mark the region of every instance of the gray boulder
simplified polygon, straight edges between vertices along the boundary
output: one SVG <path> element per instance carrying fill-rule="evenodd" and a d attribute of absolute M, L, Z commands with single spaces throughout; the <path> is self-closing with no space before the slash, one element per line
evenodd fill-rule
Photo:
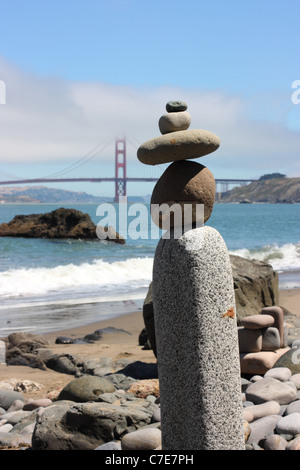
<path fill-rule="evenodd" d="M 33 450 L 90 450 L 95 449 L 105 443 L 118 440 L 127 433 L 132 432 L 146 425 L 151 423 L 151 418 L 156 405 L 151 404 L 148 400 L 136 399 L 121 406 L 105 403 L 96 403 L 66 404 L 54 405 L 45 409 L 43 413 L 38 419 L 32 438 L 32 446 Z"/>
<path fill-rule="evenodd" d="M 73 380 L 65 386 L 58 396 L 58 400 L 68 400 L 78 402 L 98 401 L 98 396 L 104 393 L 110 393 L 115 391 L 115 386 L 109 381 L 102 377 L 94 376 L 83 376 Z"/>

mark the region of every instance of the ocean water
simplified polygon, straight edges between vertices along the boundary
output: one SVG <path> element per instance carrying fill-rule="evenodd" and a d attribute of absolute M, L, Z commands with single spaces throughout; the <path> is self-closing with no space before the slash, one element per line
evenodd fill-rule
<path fill-rule="evenodd" d="M 125 246 L 106 241 L 58 240 L 16 238 L 4 237 L 0 238 L 0 337 L 15 331 L 25 331 L 40 333 L 78 326 L 141 309 L 152 275 L 153 260 L 158 238 L 150 236 L 151 220 L 149 214 L 148 223 L 138 227 L 136 240 L 128 236 Z M 207 224 L 217 229 L 223 237 L 230 253 L 239 255 L 250 259 L 254 258 L 268 262 L 279 272 L 280 288 L 293 288 L 300 287 L 300 204 L 216 204 L 211 217 Z M 15 215 L 49 212 L 62 206 L 54 204 L 0 204 L 0 223 L 9 222 Z M 74 204 L 63 206 L 77 209 L 88 213 L 96 224 L 101 223 L 97 204 Z M 116 215 L 116 229 L 123 228 L 118 225 L 118 205 L 115 205 Z M 128 216 L 128 225 L 138 219 L 134 216 Z M 128 233 L 120 231 L 121 235 L 127 237 Z"/>

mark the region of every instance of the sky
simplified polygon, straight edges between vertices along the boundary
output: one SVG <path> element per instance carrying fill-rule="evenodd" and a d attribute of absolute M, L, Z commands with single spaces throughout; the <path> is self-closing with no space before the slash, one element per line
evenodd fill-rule
<path fill-rule="evenodd" d="M 300 176 L 299 152 L 300 148 L 300 81 L 299 58 L 300 32 L 300 0 L 154 0 L 147 2 L 135 0 L 0 0 L 0 180 L 54 176 L 114 176 L 115 139 L 126 137 L 128 166 L 127 176 L 160 176 L 165 166 L 149 167 L 137 161 L 136 152 L 140 144 L 160 135 L 158 125 L 159 117 L 166 112 L 165 105 L 169 100 L 184 100 L 191 115 L 191 128 L 208 130 L 220 136 L 221 146 L 216 152 L 196 160 L 209 168 L 216 178 L 257 178 L 266 173 L 279 172 L 291 177 Z M 113 184 L 56 183 L 49 186 L 101 195 L 114 195 Z M 154 184 L 133 183 L 127 188 L 131 195 L 150 194 Z"/>

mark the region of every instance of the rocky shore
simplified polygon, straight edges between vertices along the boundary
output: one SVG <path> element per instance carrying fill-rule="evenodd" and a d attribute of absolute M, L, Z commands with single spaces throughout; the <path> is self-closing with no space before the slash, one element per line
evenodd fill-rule
<path fill-rule="evenodd" d="M 144 325 L 141 311 L 97 324 L 46 335 L 32 335 L 17 333 L 10 335 L 12 358 L 16 361 L 14 365 L 0 364 L 0 450 L 79 450 L 128 451 L 147 450 L 156 452 L 161 449 L 160 397 L 156 358 L 152 350 L 146 348 L 141 332 Z M 289 344 L 289 352 L 295 354 L 293 363 L 292 354 L 287 355 L 285 363 L 276 365 L 263 374 L 241 374 L 241 399 L 243 403 L 245 450 L 300 450 L 300 351 L 298 343 Z M 292 314 L 286 315 L 285 321 L 289 329 L 289 337 L 294 341 L 299 335 L 299 315 L 297 310 L 297 315 Z M 281 297 L 281 304 L 291 310 L 298 305 L 299 293 L 295 290 Z M 25 363 L 16 362 L 23 356 L 27 358 Z M 23 350 L 23 355 L 17 354 L 17 350 Z"/>

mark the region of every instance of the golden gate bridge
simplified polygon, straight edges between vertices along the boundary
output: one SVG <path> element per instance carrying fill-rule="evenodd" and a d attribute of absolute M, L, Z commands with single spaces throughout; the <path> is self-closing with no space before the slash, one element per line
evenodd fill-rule
<path fill-rule="evenodd" d="M 127 155 L 126 138 L 119 139 L 115 139 L 115 174 L 111 177 L 58 177 L 55 178 L 50 176 L 48 177 L 24 179 L 19 178 L 0 181 L 0 185 L 31 184 L 39 183 L 80 182 L 89 182 L 93 183 L 110 182 L 114 183 L 115 189 L 114 201 L 119 202 L 120 198 L 127 196 L 127 184 L 134 182 L 156 182 L 159 178 L 159 176 L 150 176 L 128 177 L 127 172 Z M 215 180 L 217 185 L 221 185 L 221 193 L 227 192 L 229 188 L 229 185 L 245 185 L 257 180 L 253 179 L 219 179 L 221 178 Z M 87 158 L 92 151 L 76 163 L 82 164 L 85 163 L 95 157 Z M 57 173 L 59 174 L 71 171 L 75 164 L 72 164 L 64 170 Z"/>

